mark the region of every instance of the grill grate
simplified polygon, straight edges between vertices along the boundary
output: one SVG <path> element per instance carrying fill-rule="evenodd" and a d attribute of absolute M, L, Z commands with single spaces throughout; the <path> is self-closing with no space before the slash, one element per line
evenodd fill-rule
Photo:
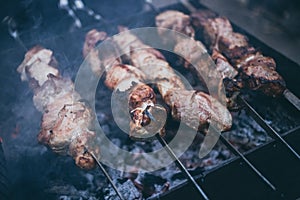
<path fill-rule="evenodd" d="M 255 110 L 244 98 L 240 97 L 241 102 L 245 105 L 247 109 L 253 118 L 268 134 L 277 141 L 278 141 L 283 144 L 286 148 L 290 149 L 289 150 L 296 158 L 300 160 L 300 157 L 298 153 L 282 138 L 279 133 L 278 133 L 267 123 L 266 122 Z"/>

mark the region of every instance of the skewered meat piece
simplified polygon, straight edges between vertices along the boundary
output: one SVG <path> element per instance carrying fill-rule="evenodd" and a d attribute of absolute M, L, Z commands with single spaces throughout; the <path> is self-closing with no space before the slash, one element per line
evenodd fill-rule
<path fill-rule="evenodd" d="M 41 112 L 44 113 L 47 108 L 48 105 L 55 104 L 60 104 L 60 107 L 64 107 L 62 106 L 66 104 L 71 104 L 75 99 L 77 100 L 80 98 L 78 94 L 73 92 L 74 90 L 74 86 L 71 80 L 67 78 L 63 78 L 55 76 L 51 74 L 48 74 L 48 80 L 40 87 L 35 88 L 33 99 L 34 104 L 37 109 Z M 61 99 L 62 101 L 57 101 Z"/>
<path fill-rule="evenodd" d="M 37 85 L 37 87 L 41 87 L 48 79 L 47 74 L 51 74 L 55 76 L 59 76 L 59 72 L 58 71 L 55 67 L 50 67 L 55 65 L 56 61 L 52 55 L 52 51 L 43 48 L 39 46 L 36 46 L 26 53 L 24 60 L 17 70 L 21 75 L 21 80 L 24 81 L 30 81 Z M 48 65 L 51 63 L 51 66 Z"/>
<path fill-rule="evenodd" d="M 219 85 L 219 90 L 218 97 L 222 97 L 223 91 L 223 86 L 225 89 L 226 97 L 225 99 L 227 107 L 231 110 L 236 110 L 240 109 L 240 106 L 238 105 L 236 100 L 241 88 L 243 88 L 243 82 L 237 77 L 238 73 L 228 61 L 220 52 L 215 49 L 214 49 L 211 56 L 212 56 L 213 61 L 215 62 L 216 70 L 218 73 L 218 77 L 220 74 L 222 78 L 222 82 Z M 211 80 L 217 80 L 217 77 L 213 77 L 215 78 Z M 212 83 L 210 82 L 209 84 L 214 84 L 214 82 Z"/>
<path fill-rule="evenodd" d="M 191 90 L 187 90 L 180 77 L 176 75 L 174 71 L 171 67 L 163 58 L 158 51 L 144 44 L 134 35 L 127 31 L 128 32 L 123 32 L 121 37 L 115 37 L 114 40 L 119 46 L 121 49 L 130 47 L 132 51 L 126 55 L 131 60 L 132 64 L 143 71 L 148 79 L 155 82 L 164 100 L 171 108 L 172 117 L 177 120 L 180 120 L 192 128 L 198 130 L 204 130 L 210 122 L 216 122 L 219 129 L 222 130 L 226 130 L 230 129 L 232 120 L 231 116 L 227 109 L 224 106 L 211 96 L 202 92 Z M 125 28 L 121 27 L 120 30 L 124 31 Z"/>
<path fill-rule="evenodd" d="M 54 58 L 52 51 L 36 46 L 27 52 L 22 63 L 18 68 L 18 71 L 21 75 L 21 80 L 26 81 L 33 82 L 34 97 L 33 98 L 36 108 L 43 113 L 43 117 L 41 125 L 41 130 L 38 136 L 39 142 L 47 146 L 55 152 L 62 155 L 68 155 L 72 156 L 79 167 L 86 169 L 90 169 L 95 166 L 95 162 L 92 156 L 89 152 L 93 152 L 95 155 L 99 156 L 100 151 L 97 145 L 90 146 L 90 144 L 94 144 L 96 133 L 89 129 L 92 124 L 94 119 L 94 115 L 89 107 L 80 101 L 81 97 L 74 89 L 74 85 L 70 79 L 60 77 L 58 70 L 53 65 L 58 65 Z"/>
<path fill-rule="evenodd" d="M 130 137 L 141 138 L 152 133 L 145 127 L 150 124 L 152 119 L 149 113 L 151 113 L 155 106 L 156 100 L 155 94 L 152 88 L 144 83 L 145 77 L 144 73 L 135 67 L 128 65 L 122 64 L 116 53 L 117 48 L 111 40 L 112 39 L 107 38 L 106 33 L 97 31 L 93 29 L 87 33 L 83 51 L 83 55 L 87 58 L 93 71 L 98 75 L 105 71 L 106 73 L 105 83 L 108 88 L 112 89 L 124 94 L 128 98 L 129 112 L 131 117 L 130 124 Z M 106 49 L 96 48 L 96 44 L 104 40 L 111 45 L 106 45 Z M 163 128 L 159 130 L 160 134 L 164 134 L 164 130 Z M 128 113 L 128 110 L 124 111 Z"/>
<path fill-rule="evenodd" d="M 232 27 L 228 19 L 224 17 L 219 17 L 213 14 L 207 14 L 211 11 L 204 10 L 200 10 L 191 15 L 194 26 L 201 32 L 205 39 L 205 43 L 210 46 L 219 50 L 239 72 L 239 78 L 244 81 L 244 86 L 252 90 L 258 90 L 267 95 L 276 97 L 281 95 L 285 89 L 285 82 L 275 69 L 275 61 L 271 58 L 264 56 L 248 43 L 248 38 L 242 34 L 234 32 Z"/>
<path fill-rule="evenodd" d="M 194 37 L 188 38 L 180 37 L 176 37 L 170 38 L 170 35 L 168 38 L 175 41 L 174 52 L 184 57 L 187 61 L 183 61 L 185 67 L 188 68 L 196 73 L 201 81 L 205 83 L 209 89 L 210 94 L 214 97 L 222 100 L 222 102 L 226 102 L 227 107 L 230 109 L 235 109 L 238 107 L 236 103 L 235 99 L 238 94 L 239 89 L 237 81 L 235 78 L 238 73 L 228 62 L 226 58 L 219 53 L 215 48 L 212 54 L 212 58 L 215 64 L 212 62 L 211 58 L 207 56 L 207 50 L 201 42 L 195 40 Z M 178 11 L 167 11 L 160 14 L 156 17 L 156 23 L 157 27 L 162 28 L 170 28 L 173 30 L 177 30 L 167 24 L 171 23 L 175 23 L 172 25 L 185 34 L 183 26 L 187 26 L 189 30 L 192 29 L 190 22 L 190 17 Z M 164 30 L 159 29 L 158 33 L 163 40 L 165 40 L 163 34 Z M 191 63 L 196 63 L 196 66 L 191 66 Z M 184 20 L 186 22 L 183 24 L 180 22 Z M 210 16 L 210 13 L 204 13 L 206 14 Z M 226 95 L 224 94 L 224 90 L 226 91 Z M 195 67 L 197 70 L 196 72 Z"/>
<path fill-rule="evenodd" d="M 171 10 L 169 10 L 163 13 L 163 15 L 158 15 L 156 18 L 156 24 L 158 27 L 162 27 L 170 29 L 187 35 L 191 37 L 194 37 L 195 33 L 193 28 L 190 23 L 190 19 L 188 15 L 183 14 L 183 13 Z M 158 30 L 159 34 L 162 35 L 163 35 L 163 30 Z"/>

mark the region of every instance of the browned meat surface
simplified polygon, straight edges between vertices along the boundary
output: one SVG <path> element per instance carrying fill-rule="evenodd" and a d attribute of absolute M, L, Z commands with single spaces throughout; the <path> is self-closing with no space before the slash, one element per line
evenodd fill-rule
<path fill-rule="evenodd" d="M 225 107 L 214 98 L 202 92 L 191 90 L 187 90 L 179 76 L 177 76 L 171 66 L 165 60 L 153 53 L 154 50 L 142 49 L 144 45 L 138 38 L 129 32 L 123 32 L 121 37 L 116 38 L 115 41 L 121 49 L 124 47 L 130 46 L 132 51 L 128 53 L 127 57 L 129 57 L 132 64 L 143 71 L 148 79 L 155 82 L 165 102 L 170 106 L 173 119 L 180 120 L 192 128 L 202 130 L 206 128 L 208 124 L 212 121 L 216 122 L 221 130 L 226 130 L 230 129 L 232 120 L 231 115 Z M 140 49 L 133 49 L 138 48 Z"/>
<path fill-rule="evenodd" d="M 106 39 L 107 38 L 107 34 L 104 32 L 98 32 L 97 30 L 93 29 L 87 33 L 86 36 L 84 45 L 83 50 L 83 54 L 85 58 L 94 48 L 95 48 L 97 43 Z"/>
<path fill-rule="evenodd" d="M 241 79 L 244 81 L 245 86 L 249 88 L 254 90 L 258 89 L 264 93 L 270 96 L 277 96 L 283 93 L 283 92 L 285 88 L 285 83 L 282 77 L 279 75 L 277 71 L 275 71 L 276 65 L 273 59 L 272 58 L 261 56 L 263 55 L 257 54 L 259 55 L 255 55 L 247 60 L 246 61 L 244 60 L 245 63 L 241 64 L 240 69 L 242 71 L 241 75 Z"/>
<path fill-rule="evenodd" d="M 45 49 L 41 48 L 43 47 L 36 46 L 28 52 L 26 54 L 24 60 L 17 70 L 21 75 L 21 80 L 24 81 L 30 81 L 38 87 L 42 86 L 48 79 L 48 74 L 51 74 L 55 76 L 58 76 L 59 74 L 58 70 L 54 67 L 49 66 L 50 63 L 53 66 L 56 62 L 55 60 L 52 56 L 52 51 Z"/>
<path fill-rule="evenodd" d="M 232 79 L 237 76 L 238 72 L 236 70 L 220 52 L 215 49 L 214 49 L 212 53 L 212 58 L 215 62 L 216 66 L 216 71 L 218 71 L 222 77 L 224 80 L 224 78 L 228 78 Z"/>
<path fill-rule="evenodd" d="M 209 124 L 212 121 L 217 123 L 219 129 L 223 131 L 231 128 L 232 119 L 230 114 L 224 106 L 213 97 L 205 93 L 193 90 L 175 90 L 168 92 L 164 99 L 166 103 L 171 107 L 172 117 L 175 119 L 183 122 L 192 128 L 196 130 L 205 130 Z"/>
<path fill-rule="evenodd" d="M 64 104 L 68 104 L 72 103 L 75 99 L 79 99 L 80 98 L 78 94 L 74 92 L 74 86 L 71 80 L 67 78 L 63 78 L 54 76 L 50 74 L 49 73 L 48 78 L 48 79 L 42 86 L 35 89 L 33 98 L 34 104 L 37 109 L 42 112 L 45 112 L 46 107 L 52 103 L 61 104 L 62 108 Z M 63 101 L 58 101 L 61 100 Z"/>
<path fill-rule="evenodd" d="M 194 37 L 194 30 L 191 25 L 190 22 L 190 18 L 189 16 L 177 11 L 170 10 L 158 15 L 156 18 L 156 26 L 158 27 L 171 29 L 176 31 L 188 35 L 186 36 Z M 159 34 L 162 35 L 164 34 L 163 30 L 159 30 Z"/>
<path fill-rule="evenodd" d="M 218 86 L 218 97 L 222 98 L 223 97 L 223 101 L 227 102 L 226 103 L 226 106 L 231 110 L 239 110 L 241 106 L 237 103 L 236 99 L 239 94 L 240 89 L 244 87 L 243 82 L 242 82 L 237 78 L 238 72 L 228 61 L 220 52 L 215 49 L 214 49 L 212 53 L 212 59 L 214 60 L 216 68 L 214 69 L 218 72 L 218 76 L 220 76 L 221 74 L 222 80 Z M 227 97 L 222 96 L 224 95 L 224 89 Z M 213 83 L 208 83 L 211 84 L 215 84 Z"/>
<path fill-rule="evenodd" d="M 239 88 L 234 86 L 237 86 L 235 78 L 238 73 L 221 53 L 214 49 L 212 56 L 212 60 L 209 56 L 206 48 L 200 41 L 196 41 L 193 37 L 189 38 L 175 37 L 173 39 L 176 43 L 174 48 L 174 52 L 184 57 L 187 61 L 183 61 L 185 67 L 188 68 L 197 74 L 199 79 L 206 84 L 209 89 L 210 94 L 214 97 L 220 99 L 226 104 L 228 108 L 233 110 L 239 108 L 235 102 L 235 97 L 237 96 Z M 184 25 L 189 27 L 190 30 L 191 28 L 189 16 L 182 13 L 178 11 L 172 11 L 173 15 L 178 16 L 176 22 L 169 13 L 168 11 L 162 13 L 156 17 L 156 23 L 159 28 L 164 27 L 163 24 L 175 23 L 175 25 L 167 27 L 176 30 L 174 27 L 180 27 Z M 204 36 L 206 37 L 208 41 L 213 40 L 217 40 L 216 34 L 208 34 Z M 202 17 L 207 19 L 216 15 L 210 12 L 205 12 L 207 13 L 202 13 Z M 227 24 L 223 31 L 228 32 L 232 31 L 230 24 Z M 218 29 L 217 23 L 216 23 L 208 27 L 208 28 L 213 30 Z M 230 82 L 232 84 L 223 84 L 223 79 L 227 78 L 226 79 L 226 83 Z M 164 34 L 158 32 L 162 39 L 164 38 Z M 184 20 L 188 22 L 184 24 L 179 23 Z M 192 67 L 191 63 L 195 64 Z M 213 58 L 215 65 L 212 61 Z"/>
<path fill-rule="evenodd" d="M 282 94 L 285 89 L 285 83 L 283 79 L 275 70 L 275 61 L 271 58 L 264 56 L 248 43 L 247 37 L 239 33 L 235 33 L 228 19 L 224 17 L 219 17 L 216 15 L 208 15 L 206 10 L 200 10 L 191 15 L 193 21 L 193 25 L 201 32 L 205 39 L 205 43 L 211 47 L 215 48 L 222 53 L 235 68 L 239 70 L 239 78 L 244 82 L 243 85 L 249 89 L 254 90 L 258 90 L 269 96 L 278 96 Z"/>
<path fill-rule="evenodd" d="M 79 167 L 86 169 L 92 169 L 95 165 L 95 161 L 89 152 L 92 152 L 99 157 L 99 149 L 97 146 L 93 146 L 93 150 L 89 145 L 95 138 L 96 134 L 89 129 L 94 118 L 94 115 L 89 107 L 80 101 L 80 95 L 74 91 L 74 85 L 71 80 L 60 77 L 57 69 L 52 66 L 54 59 L 52 55 L 52 51 L 39 47 L 34 47 L 26 53 L 25 58 L 21 65 L 18 67 L 18 71 L 21 75 L 21 79 L 35 82 L 34 87 L 34 103 L 37 109 L 44 113 L 41 125 L 41 130 L 38 136 L 39 142 L 47 146 L 53 151 L 62 155 L 68 155 L 72 156 Z"/>
<path fill-rule="evenodd" d="M 144 74 L 139 70 L 134 67 L 129 65 L 120 64 L 112 66 L 110 69 L 107 70 L 106 75 L 105 83 L 107 87 L 111 88 L 109 89 L 114 89 L 118 87 L 118 84 L 120 88 L 122 86 L 120 85 L 123 81 L 128 80 L 138 83 L 145 78 Z"/>
<path fill-rule="evenodd" d="M 105 71 L 106 73 L 105 83 L 108 88 L 121 92 L 128 95 L 128 99 L 129 113 L 131 117 L 130 126 L 130 136 L 134 137 L 139 138 L 144 135 L 150 134 L 145 127 L 150 124 L 151 120 L 147 113 L 151 112 L 151 110 L 154 106 L 156 102 L 155 93 L 151 87 L 143 83 L 145 79 L 144 73 L 137 68 L 130 65 L 121 64 L 121 60 L 118 58 L 114 58 L 110 53 L 109 55 L 106 53 L 117 51 L 115 46 L 113 42 L 109 38 L 103 37 L 107 35 L 96 30 L 92 30 L 87 33 L 86 40 L 84 46 L 83 53 L 87 58 L 93 71 L 97 74 L 97 73 Z M 111 47 L 109 47 L 109 51 L 107 52 L 100 48 L 86 48 L 89 47 L 95 47 L 95 44 L 104 40 L 105 39 L 110 41 Z M 161 135 L 164 131 L 160 130 Z M 123 112 L 128 112 L 128 110 L 124 110 Z"/>

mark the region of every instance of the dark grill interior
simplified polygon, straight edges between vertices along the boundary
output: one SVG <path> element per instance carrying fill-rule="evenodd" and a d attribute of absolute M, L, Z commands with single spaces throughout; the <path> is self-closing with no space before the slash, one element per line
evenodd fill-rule
<path fill-rule="evenodd" d="M 219 142 L 208 156 L 202 159 L 198 158 L 199 145 L 204 138 L 199 134 L 192 145 L 180 159 L 209 197 L 211 199 L 295 199 L 300 197 L 300 161 L 292 151 L 300 153 L 300 112 L 283 97 L 274 99 L 255 92 L 242 93 L 241 104 L 245 105 L 243 111 L 233 113 L 233 126 L 231 130 L 222 134 L 277 188 L 276 192 L 272 191 L 239 157 L 234 155 L 223 143 Z M 7 174 L 0 173 L 0 195 L 8 199 L 118 199 L 114 191 L 104 175 L 97 169 L 90 171 L 82 171 L 75 166 L 71 158 L 58 156 L 37 143 L 36 136 L 39 130 L 41 115 L 34 107 L 32 101 L 32 94 L 27 85 L 21 82 L 16 70 L 17 66 L 21 63 L 25 52 L 8 34 L 6 25 L 2 24 L 1 35 L 3 41 L 0 54 L 1 58 L 0 64 L 1 68 L 0 83 L 2 87 L 0 96 L 1 102 L 0 130 L 6 162 Z M 92 28 L 105 31 L 110 35 L 117 34 L 117 25 L 124 25 L 132 28 L 154 26 L 154 19 L 157 13 L 153 10 L 143 11 L 144 5 L 140 2 L 129 9 L 127 5 L 120 4 L 120 12 L 111 12 L 107 11 L 117 2 L 104 3 L 98 10 L 106 21 L 91 20 L 83 13 L 79 13 L 84 25 L 81 29 L 71 28 L 72 20 L 61 11 L 54 12 L 52 19 L 43 18 L 39 21 L 39 16 L 49 16 L 49 10 L 54 9 L 55 5 L 50 4 L 47 10 L 44 3 L 28 2 L 33 4 L 32 17 L 25 21 L 30 24 L 22 23 L 19 19 L 20 38 L 28 49 L 37 44 L 52 50 L 59 63 L 59 68 L 63 76 L 75 78 L 78 69 L 83 60 L 81 53 L 86 32 Z M 138 199 L 142 197 L 152 199 L 181 199 L 189 197 L 201 199 L 174 163 L 166 168 L 150 173 L 129 174 L 106 168 L 122 195 L 127 199 Z M 111 91 L 105 87 L 101 78 L 95 98 L 102 100 L 96 102 L 97 117 L 106 135 L 118 146 L 125 149 L 135 151 L 151 151 L 162 148 L 158 141 L 146 142 L 134 142 L 116 126 L 109 107 Z M 272 57 L 276 60 L 278 72 L 283 76 L 287 83 L 287 88 L 297 96 L 300 97 L 299 84 L 300 66 L 249 34 L 240 27 L 234 26 L 235 30 L 248 36 L 251 43 L 266 55 Z M 167 60 L 180 72 L 186 77 L 193 80 L 193 86 L 200 87 L 196 78 L 176 63 L 176 56 L 165 53 Z M 175 134 L 178 123 L 170 120 L 167 125 L 167 135 L 166 140 L 170 141 Z M 186 13 L 190 13 L 183 5 L 178 3 L 164 7 L 158 11 L 173 9 Z M 141 193 L 130 179 L 134 179 L 137 184 L 144 185 Z M 172 189 L 166 192 L 162 192 L 168 181 Z M 193 2 L 194 7 L 200 8 L 204 6 Z M 282 143 L 285 141 L 291 146 L 292 150 Z M 0 171 L 4 170 L 2 162 L 0 162 Z M 2 190 L 4 184 L 6 189 Z"/>

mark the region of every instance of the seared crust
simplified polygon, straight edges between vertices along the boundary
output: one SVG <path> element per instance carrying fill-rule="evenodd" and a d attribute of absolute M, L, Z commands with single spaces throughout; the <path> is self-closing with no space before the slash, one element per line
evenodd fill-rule
<path fill-rule="evenodd" d="M 164 99 L 167 104 L 171 107 L 172 117 L 177 120 L 181 121 L 192 128 L 196 130 L 205 130 L 210 122 L 216 122 L 219 129 L 223 131 L 231 128 L 232 123 L 232 119 L 230 114 L 224 106 L 213 97 L 205 93 L 197 91 L 191 90 L 174 90 L 176 91 L 171 91 L 166 95 Z"/>
<path fill-rule="evenodd" d="M 239 72 L 238 78 L 243 81 L 243 85 L 247 88 L 253 90 L 258 90 L 267 95 L 276 97 L 282 95 L 282 94 L 286 87 L 285 82 L 281 76 L 275 71 L 276 67 L 275 61 L 273 59 L 263 55 L 248 43 L 247 37 L 239 33 L 234 32 L 230 23 L 229 20 L 224 17 L 215 16 L 211 15 L 207 17 L 205 10 L 200 10 L 193 14 L 192 13 L 193 24 L 205 37 L 206 44 L 218 49 Z"/>

